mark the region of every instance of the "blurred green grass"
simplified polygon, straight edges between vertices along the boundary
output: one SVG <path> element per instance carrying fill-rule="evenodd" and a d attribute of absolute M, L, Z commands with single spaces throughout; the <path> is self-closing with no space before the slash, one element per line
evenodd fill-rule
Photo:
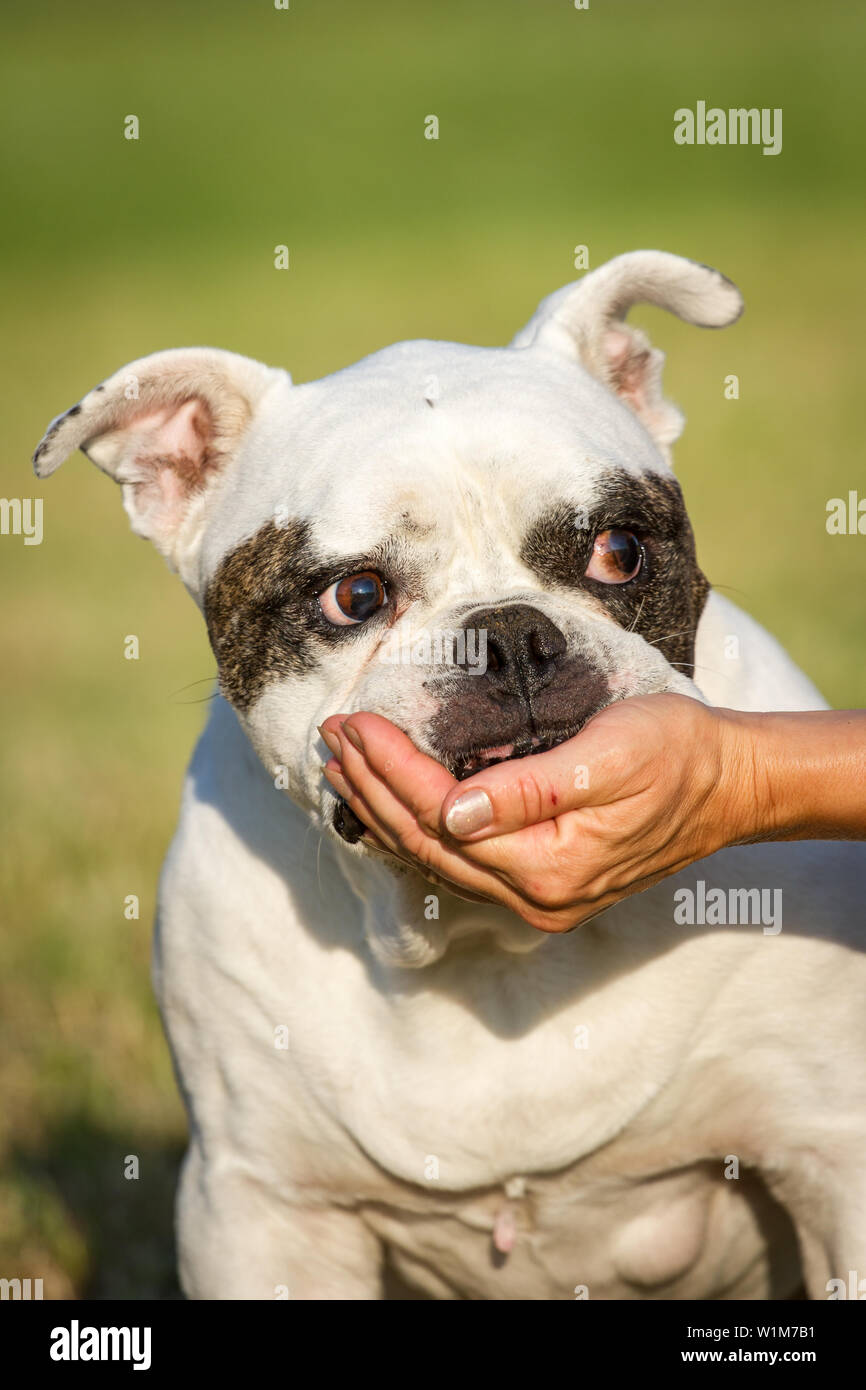
<path fill-rule="evenodd" d="M 635 314 L 669 353 L 666 383 L 690 419 L 676 455 L 707 575 L 775 632 L 836 705 L 863 705 L 864 538 L 826 535 L 825 501 L 866 485 L 861 454 L 864 203 L 862 185 L 864 11 L 848 4 L 741 0 L 701 10 L 688 0 L 613 0 L 578 13 L 566 0 L 441 0 L 435 5 L 292 2 L 286 13 L 264 3 L 90 3 L 76 9 L 48 0 L 36 7 L 6 6 L 0 87 L 4 204 L 0 277 L 6 328 L 1 347 L 8 433 L 0 489 L 5 497 L 45 496 L 44 544 L 0 537 L 3 614 L 0 707 L 4 736 L 0 1001 L 0 1275 L 44 1277 L 46 1296 L 172 1296 L 170 1202 L 184 1125 L 148 984 L 149 933 L 158 868 L 172 830 L 183 767 L 202 719 L 213 664 L 196 611 L 154 553 L 129 535 L 117 491 L 79 456 L 45 486 L 33 482 L 27 459 L 49 419 L 123 362 L 160 347 L 207 342 L 288 366 L 298 380 L 320 375 L 397 338 L 420 336 L 493 343 L 506 341 L 548 291 L 573 278 L 572 247 L 586 242 L 593 267 L 622 250 L 654 245 L 718 265 L 744 289 L 748 313 L 732 331 L 702 334 L 652 309 Z M 672 143 L 673 110 L 696 103 L 784 108 L 784 150 L 774 159 L 753 148 L 679 148 Z M 141 660 L 123 660 L 123 637 L 139 635 Z M 291 270 L 273 270 L 276 244 L 290 245 Z M 129 1153 L 142 1158 L 138 1183 L 121 1176 Z M 126 115 L 139 115 L 141 140 L 122 139 Z M 740 400 L 724 400 L 723 378 L 740 376 Z M 439 115 L 440 140 L 423 139 L 424 117 Z M 140 895 L 140 920 L 123 918 L 128 893 Z"/>

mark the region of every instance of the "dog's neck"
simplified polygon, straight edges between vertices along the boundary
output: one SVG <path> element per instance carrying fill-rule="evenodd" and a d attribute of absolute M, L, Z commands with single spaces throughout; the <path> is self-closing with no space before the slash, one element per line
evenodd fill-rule
<path fill-rule="evenodd" d="M 317 932 L 330 943 L 360 948 L 363 940 L 373 957 L 384 967 L 419 968 L 435 963 L 449 951 L 473 940 L 512 954 L 526 954 L 538 948 L 547 938 L 505 908 L 469 903 L 424 880 L 420 875 L 363 848 L 343 844 L 331 830 L 324 830 L 314 806 L 301 807 L 285 790 L 280 791 L 256 754 L 232 707 L 219 695 L 213 701 L 210 719 L 194 758 L 190 773 L 199 799 L 215 804 L 235 835 L 286 880 L 290 903 L 300 895 L 307 905 L 303 914 L 304 930 Z"/>
<path fill-rule="evenodd" d="M 418 872 L 395 870 L 381 857 L 373 858 L 367 851 L 341 853 L 341 846 L 334 846 L 335 855 L 355 897 L 362 903 L 364 933 L 371 952 L 382 965 L 417 969 L 438 962 L 451 948 L 470 942 L 488 943 L 491 949 L 524 955 L 540 947 L 546 936 L 528 925 L 513 912 L 496 904 L 482 905 L 460 899 L 447 890 L 429 883 Z"/>

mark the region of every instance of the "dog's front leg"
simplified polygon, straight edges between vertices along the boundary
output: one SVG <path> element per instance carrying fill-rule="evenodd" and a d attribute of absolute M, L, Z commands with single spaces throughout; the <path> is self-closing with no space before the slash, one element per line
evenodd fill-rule
<path fill-rule="evenodd" d="M 828 1210 L 829 1203 L 823 1203 L 826 1225 L 824 1229 L 817 1229 L 814 1209 L 809 1218 L 796 1223 L 800 1242 L 805 1286 L 809 1300 L 866 1299 L 866 1204 L 862 1174 L 852 1173 L 850 1179 L 852 1186 L 861 1185 L 861 1201 L 855 1204 L 841 1203 L 835 1211 Z"/>
<path fill-rule="evenodd" d="M 257 1177 L 233 1164 L 206 1165 L 194 1143 L 185 1160 L 178 1196 L 177 1219 L 180 1279 L 185 1294 L 192 1299 L 247 1300 L 288 1298 L 306 1300 L 375 1300 L 382 1297 L 383 1252 L 379 1241 L 352 1212 L 333 1207 L 302 1207 L 285 1201 Z"/>
<path fill-rule="evenodd" d="M 804 1282 L 809 1300 L 848 1299 L 866 1299 L 866 1179 L 863 1172 L 863 1155 L 866 1150 L 866 1136 L 838 1138 L 838 1126 L 828 1125 L 826 1131 L 816 1137 L 814 1146 L 794 1159 L 782 1183 L 776 1183 L 776 1192 L 792 1216 L 799 1244 Z"/>

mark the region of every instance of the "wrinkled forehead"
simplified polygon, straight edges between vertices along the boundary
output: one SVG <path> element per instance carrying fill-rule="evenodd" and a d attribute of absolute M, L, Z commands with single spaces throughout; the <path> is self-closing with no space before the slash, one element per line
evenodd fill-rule
<path fill-rule="evenodd" d="M 545 353 L 421 342 L 395 345 L 321 381 L 288 388 L 271 401 L 253 426 L 205 540 L 202 569 L 211 574 L 226 551 L 271 521 L 304 520 L 335 552 L 358 553 L 390 534 L 410 533 L 418 546 L 434 532 L 501 530 L 518 525 L 522 531 L 554 501 L 591 509 L 603 492 L 606 477 L 668 471 L 648 435 L 632 414 L 575 362 Z"/>

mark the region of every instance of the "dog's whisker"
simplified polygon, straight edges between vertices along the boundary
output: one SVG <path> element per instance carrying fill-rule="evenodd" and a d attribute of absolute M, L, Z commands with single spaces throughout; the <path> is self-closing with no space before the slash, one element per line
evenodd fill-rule
<path fill-rule="evenodd" d="M 681 636 L 693 635 L 697 631 L 696 627 L 678 632 L 674 632 L 666 634 L 651 642 L 648 642 L 648 645 L 658 645 L 662 642 Z"/>
<path fill-rule="evenodd" d="M 173 695 L 178 695 L 201 684 L 208 683 L 214 683 L 217 678 L 216 674 L 212 674 L 207 677 L 198 679 L 189 683 L 173 692 Z"/>
<path fill-rule="evenodd" d="M 627 631 L 630 632 L 634 631 L 641 614 L 646 601 L 646 597 L 645 595 L 640 604 L 634 619 Z"/>
<path fill-rule="evenodd" d="M 320 899 L 324 897 L 321 878 L 320 865 L 321 851 L 324 838 L 320 830 L 317 843 L 316 866 L 316 876 Z"/>
<path fill-rule="evenodd" d="M 716 669 L 697 663 L 679 662 L 669 661 L 668 664 L 673 667 L 683 667 L 695 670 L 709 671 L 713 676 L 722 674 Z"/>
<path fill-rule="evenodd" d="M 307 850 L 310 837 L 316 827 L 311 820 L 305 828 L 302 850 L 302 860 L 306 859 Z"/>

